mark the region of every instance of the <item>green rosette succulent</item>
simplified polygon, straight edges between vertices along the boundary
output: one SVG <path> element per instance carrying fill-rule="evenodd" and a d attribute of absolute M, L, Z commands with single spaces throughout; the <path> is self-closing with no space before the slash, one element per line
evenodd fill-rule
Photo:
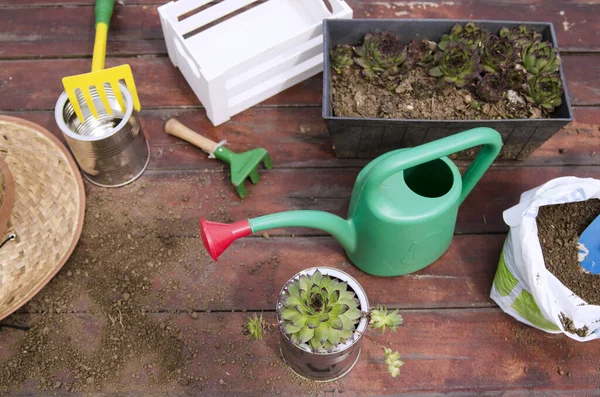
<path fill-rule="evenodd" d="M 560 64 L 560 58 L 557 49 L 552 47 L 552 44 L 548 42 L 535 42 L 521 49 L 521 60 L 526 71 L 531 74 L 536 75 L 543 73 L 552 73 L 558 71 Z"/>
<path fill-rule="evenodd" d="M 500 29 L 499 34 L 500 38 L 506 38 L 512 42 L 514 46 L 519 47 L 527 46 L 535 42 L 538 42 L 542 40 L 542 34 L 531 29 L 528 29 L 525 25 L 521 25 L 510 30 L 508 28 L 504 28 Z"/>
<path fill-rule="evenodd" d="M 504 80 L 500 74 L 496 73 L 488 73 L 478 82 L 477 87 L 477 93 L 480 98 L 485 101 L 490 102 L 496 102 L 502 99 L 503 93 L 505 88 L 504 84 Z"/>
<path fill-rule="evenodd" d="M 426 66 L 431 64 L 434 60 L 434 53 L 438 45 L 435 42 L 427 40 L 412 40 L 407 47 L 407 61 L 412 65 Z"/>
<path fill-rule="evenodd" d="M 527 77 L 525 73 L 522 68 L 515 67 L 517 65 L 513 65 L 507 68 L 504 74 L 504 81 L 507 88 L 517 91 L 521 91 L 524 87 L 527 82 Z"/>
<path fill-rule="evenodd" d="M 483 49 L 481 59 L 481 66 L 484 71 L 491 73 L 499 72 L 504 69 L 516 59 L 517 52 L 512 43 L 509 39 L 505 37 L 501 38 L 493 35 Z"/>
<path fill-rule="evenodd" d="M 527 82 L 527 89 L 526 96 L 527 100 L 540 106 L 549 112 L 553 111 L 555 107 L 561 105 L 562 101 L 563 89 L 560 77 L 557 73 L 544 73 L 536 76 L 530 76 Z"/>
<path fill-rule="evenodd" d="M 380 305 L 377 309 L 372 309 L 370 312 L 370 319 L 369 324 L 370 328 L 375 329 L 381 329 L 381 333 L 385 333 L 386 327 L 391 329 L 394 333 L 397 326 L 403 323 L 403 318 L 398 312 L 398 308 L 390 313 L 386 307 Z"/>
<path fill-rule="evenodd" d="M 251 340 L 259 340 L 263 339 L 263 332 L 265 325 L 262 314 L 258 317 L 255 313 L 254 316 L 249 319 L 246 324 L 245 323 L 242 327 L 244 335 L 249 336 Z"/>
<path fill-rule="evenodd" d="M 365 75 L 372 76 L 385 72 L 392 74 L 396 74 L 406 58 L 406 50 L 397 37 L 392 32 L 380 32 L 376 33 L 368 33 L 365 35 L 363 45 L 354 49 L 358 57 L 353 60 L 362 68 Z"/>
<path fill-rule="evenodd" d="M 447 82 L 453 83 L 458 87 L 463 87 L 473 80 L 480 70 L 479 62 L 480 58 L 476 50 L 467 48 L 464 43 L 450 43 L 444 52 L 436 53 L 436 65 L 428 71 L 431 76 L 439 77 Z"/>
<path fill-rule="evenodd" d="M 386 359 L 385 358 L 385 363 L 388 367 L 388 371 L 393 378 L 397 377 L 400 373 L 400 367 L 405 363 L 400 360 L 400 355 L 397 351 L 395 352 L 388 348 L 384 348 L 385 355 Z"/>
<path fill-rule="evenodd" d="M 363 314 L 359 308 L 360 304 L 354 292 L 347 289 L 347 284 L 330 277 L 324 276 L 317 270 L 311 276 L 303 275 L 287 284 L 285 294 L 280 298 L 281 305 L 279 314 L 282 321 L 280 325 L 283 332 L 288 335 L 291 341 L 298 345 L 307 344 L 313 352 L 328 352 L 353 336 L 358 322 Z"/>
<path fill-rule="evenodd" d="M 337 73 L 340 74 L 347 68 L 353 64 L 353 48 L 348 45 L 339 45 L 330 51 L 331 68 Z"/>
<path fill-rule="evenodd" d="M 463 43 L 468 49 L 481 51 L 488 41 L 490 37 L 490 32 L 483 28 L 471 22 L 469 22 L 462 26 L 460 24 L 456 24 L 451 30 L 450 34 L 444 34 L 438 46 L 442 51 L 446 50 L 450 43 Z"/>

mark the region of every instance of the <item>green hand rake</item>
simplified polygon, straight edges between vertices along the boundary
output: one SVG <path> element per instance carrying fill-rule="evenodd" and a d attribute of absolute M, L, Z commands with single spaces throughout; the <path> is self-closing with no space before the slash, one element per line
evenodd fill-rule
<path fill-rule="evenodd" d="M 230 164 L 231 182 L 235 187 L 238 194 L 242 199 L 246 198 L 248 195 L 244 182 L 246 178 L 249 178 L 253 184 L 257 184 L 260 180 L 257 167 L 262 161 L 266 169 L 272 169 L 272 163 L 268 152 L 262 148 L 257 148 L 241 153 L 235 153 L 229 150 L 217 143 L 199 134 L 188 128 L 175 119 L 169 119 L 165 125 L 165 129 L 168 134 L 178 137 L 198 147 L 222 161 Z"/>

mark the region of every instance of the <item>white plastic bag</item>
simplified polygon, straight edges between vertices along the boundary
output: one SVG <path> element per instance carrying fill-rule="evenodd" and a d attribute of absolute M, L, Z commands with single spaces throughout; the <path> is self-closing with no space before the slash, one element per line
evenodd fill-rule
<path fill-rule="evenodd" d="M 519 204 L 503 212 L 504 221 L 510 228 L 500 259 L 490 296 L 505 312 L 524 323 L 550 333 L 564 333 L 575 340 L 584 341 L 600 338 L 600 306 L 587 304 L 559 281 L 555 276 L 546 269 L 538 234 L 536 220 L 539 206 L 581 201 L 593 198 L 600 198 L 600 180 L 590 178 L 562 177 L 550 181 L 543 185 L 522 194 Z M 561 315 L 571 319 L 575 328 L 582 334 L 586 326 L 588 331 L 584 337 L 565 330 L 561 321 Z"/>

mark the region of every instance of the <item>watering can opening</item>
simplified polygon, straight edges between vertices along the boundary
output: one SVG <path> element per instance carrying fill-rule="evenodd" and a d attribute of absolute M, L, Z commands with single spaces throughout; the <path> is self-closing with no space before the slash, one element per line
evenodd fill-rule
<path fill-rule="evenodd" d="M 430 198 L 436 198 L 444 196 L 451 190 L 454 183 L 454 175 L 448 164 L 441 159 L 437 159 L 432 161 L 409 168 L 403 171 L 403 175 L 404 181 L 408 188 L 416 194 L 423 197 Z"/>

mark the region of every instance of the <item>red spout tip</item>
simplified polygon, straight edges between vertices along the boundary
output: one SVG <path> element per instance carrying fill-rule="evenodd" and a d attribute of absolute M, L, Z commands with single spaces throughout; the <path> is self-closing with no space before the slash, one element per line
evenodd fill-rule
<path fill-rule="evenodd" d="M 201 232 L 201 236 L 204 246 L 212 258 L 217 261 L 219 257 L 232 242 L 242 237 L 252 234 L 252 230 L 248 220 L 240 221 L 230 224 L 207 221 L 202 217 L 200 224 Z"/>

